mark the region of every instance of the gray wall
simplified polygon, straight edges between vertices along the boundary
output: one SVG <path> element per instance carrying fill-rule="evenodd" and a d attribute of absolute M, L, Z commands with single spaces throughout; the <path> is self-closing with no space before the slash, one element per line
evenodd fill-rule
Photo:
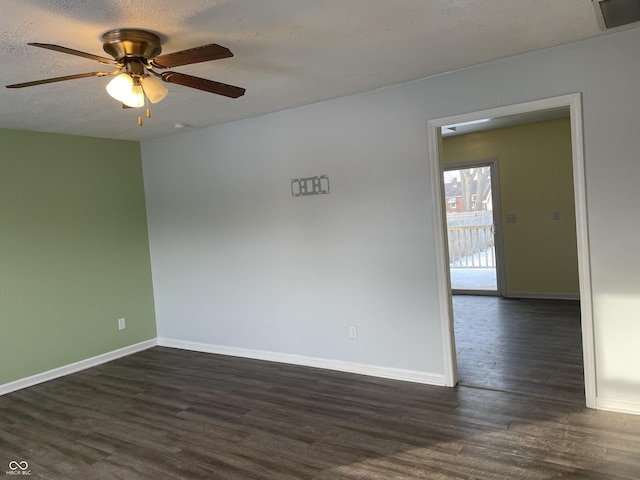
<path fill-rule="evenodd" d="M 586 169 L 599 398 L 640 412 L 640 259 L 634 253 L 640 232 L 637 211 L 636 185 L 640 177 L 640 137 L 638 129 L 640 62 L 636 61 L 640 30 L 632 30 L 499 61 L 435 77 L 199 131 L 143 142 L 142 148 L 159 337 L 172 344 L 250 356 L 298 361 L 365 371 L 368 367 L 436 383 L 442 378 L 444 366 L 436 285 L 434 239 L 426 125 L 431 119 L 577 92 L 583 92 Z M 332 192 L 326 196 L 291 198 L 289 179 L 328 173 Z M 359 340 L 348 339 L 349 325 L 358 326 Z"/>

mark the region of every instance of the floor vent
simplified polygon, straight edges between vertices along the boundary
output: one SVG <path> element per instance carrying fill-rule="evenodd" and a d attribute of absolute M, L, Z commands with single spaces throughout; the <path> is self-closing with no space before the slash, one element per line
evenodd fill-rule
<path fill-rule="evenodd" d="M 592 0 L 595 10 L 599 25 L 602 30 L 606 30 L 626 26 L 640 21 L 640 0 Z"/>

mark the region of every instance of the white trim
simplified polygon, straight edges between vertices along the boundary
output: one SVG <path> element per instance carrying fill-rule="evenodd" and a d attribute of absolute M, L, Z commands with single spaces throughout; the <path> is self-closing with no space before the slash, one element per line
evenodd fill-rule
<path fill-rule="evenodd" d="M 444 386 L 444 375 L 387 367 L 383 367 L 329 359 L 324 359 L 291 354 L 218 345 L 167 338 L 158 338 L 156 343 L 160 346 L 207 353 L 217 354 L 304 366 L 351 373 L 431 385 Z"/>
<path fill-rule="evenodd" d="M 581 307 L 581 316 L 586 405 L 592 408 L 597 408 L 597 385 L 595 351 L 595 331 L 594 324 L 589 242 L 584 151 L 582 115 L 582 106 L 580 94 L 573 94 L 570 103 L 570 113 L 572 140 L 573 171 L 577 244 L 579 283 Z"/>
<path fill-rule="evenodd" d="M 609 411 L 613 412 L 629 414 L 640 415 L 640 402 L 630 401 L 623 401 L 604 398 L 597 398 L 597 408 L 601 410 Z"/>
<path fill-rule="evenodd" d="M 519 298 L 526 299 L 532 299 L 555 300 L 580 300 L 580 295 L 575 293 L 559 293 L 537 292 L 507 292 L 504 298 L 519 299 Z"/>
<path fill-rule="evenodd" d="M 443 126 L 488 118 L 494 118 L 556 108 L 569 107 L 570 111 L 574 189 L 576 213 L 576 225 L 583 348 L 586 406 L 597 409 L 596 372 L 593 312 L 587 213 L 581 96 L 580 92 L 567 95 L 437 119 L 428 120 L 429 161 L 430 165 L 432 194 L 434 205 L 434 218 L 436 257 L 436 267 L 443 347 L 445 385 L 455 385 L 457 374 L 450 289 L 450 282 L 445 245 L 444 209 L 442 203 L 442 168 L 440 154 L 442 150 L 442 141 L 440 130 Z"/>
<path fill-rule="evenodd" d="M 446 242 L 447 233 L 445 210 L 443 203 L 444 181 L 438 153 L 442 150 L 442 137 L 439 132 L 440 127 L 453 122 L 439 124 L 436 120 L 430 120 L 428 124 L 428 139 L 432 188 L 432 199 L 434 206 L 435 237 L 434 242 L 436 261 L 437 287 L 440 309 L 441 334 L 444 360 L 444 385 L 448 387 L 454 387 L 458 382 L 457 360 L 455 354 L 455 338 L 452 326 L 453 313 L 452 300 L 450 292 L 450 275 L 448 250 Z"/>
<path fill-rule="evenodd" d="M 57 368 L 17 380 L 6 384 L 0 385 L 0 396 L 22 389 L 29 387 L 90 368 L 154 347 L 157 345 L 156 338 L 145 341 L 109 352 Z"/>

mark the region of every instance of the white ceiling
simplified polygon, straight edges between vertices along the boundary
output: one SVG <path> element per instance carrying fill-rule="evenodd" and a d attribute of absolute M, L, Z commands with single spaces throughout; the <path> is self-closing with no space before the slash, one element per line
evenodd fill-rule
<path fill-rule="evenodd" d="M 26 45 L 30 42 L 51 43 L 103 56 L 101 34 L 113 28 L 143 28 L 162 34 L 163 54 L 214 42 L 230 48 L 235 57 L 177 68 L 173 70 L 243 87 L 248 91 L 244 97 L 231 99 L 171 84 L 169 96 L 162 102 L 152 106 L 152 117 L 138 128 L 136 110 L 123 110 L 103 89 L 111 77 L 81 79 L 20 89 L 0 88 L 0 128 L 31 130 L 134 140 L 152 138 L 176 133 L 175 123 L 185 123 L 196 129 L 400 83 L 527 52 L 604 34 L 598 26 L 591 0 L 169 0 L 3 0 L 0 21 L 0 84 L 4 85 L 105 69 L 101 64 L 87 59 Z"/>

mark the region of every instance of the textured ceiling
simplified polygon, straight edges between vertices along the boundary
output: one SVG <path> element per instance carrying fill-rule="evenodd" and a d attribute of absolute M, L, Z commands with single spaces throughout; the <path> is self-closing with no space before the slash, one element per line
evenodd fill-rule
<path fill-rule="evenodd" d="M 163 41 L 163 54 L 209 43 L 218 43 L 231 49 L 235 57 L 177 68 L 173 70 L 243 87 L 248 91 L 244 97 L 231 99 L 171 84 L 168 98 L 152 107 L 152 117 L 138 128 L 136 110 L 122 110 L 104 89 L 111 77 L 87 78 L 20 89 L 0 88 L 0 128 L 18 129 L 137 140 L 177 133 L 175 123 L 185 123 L 194 129 L 219 124 L 434 75 L 514 55 L 604 34 L 598 26 L 590 0 L 161 0 L 3 0 L 0 9 L 0 85 L 105 69 L 95 61 L 26 45 L 30 42 L 51 43 L 103 56 L 101 35 L 112 28 L 141 28 L 159 33 Z"/>

